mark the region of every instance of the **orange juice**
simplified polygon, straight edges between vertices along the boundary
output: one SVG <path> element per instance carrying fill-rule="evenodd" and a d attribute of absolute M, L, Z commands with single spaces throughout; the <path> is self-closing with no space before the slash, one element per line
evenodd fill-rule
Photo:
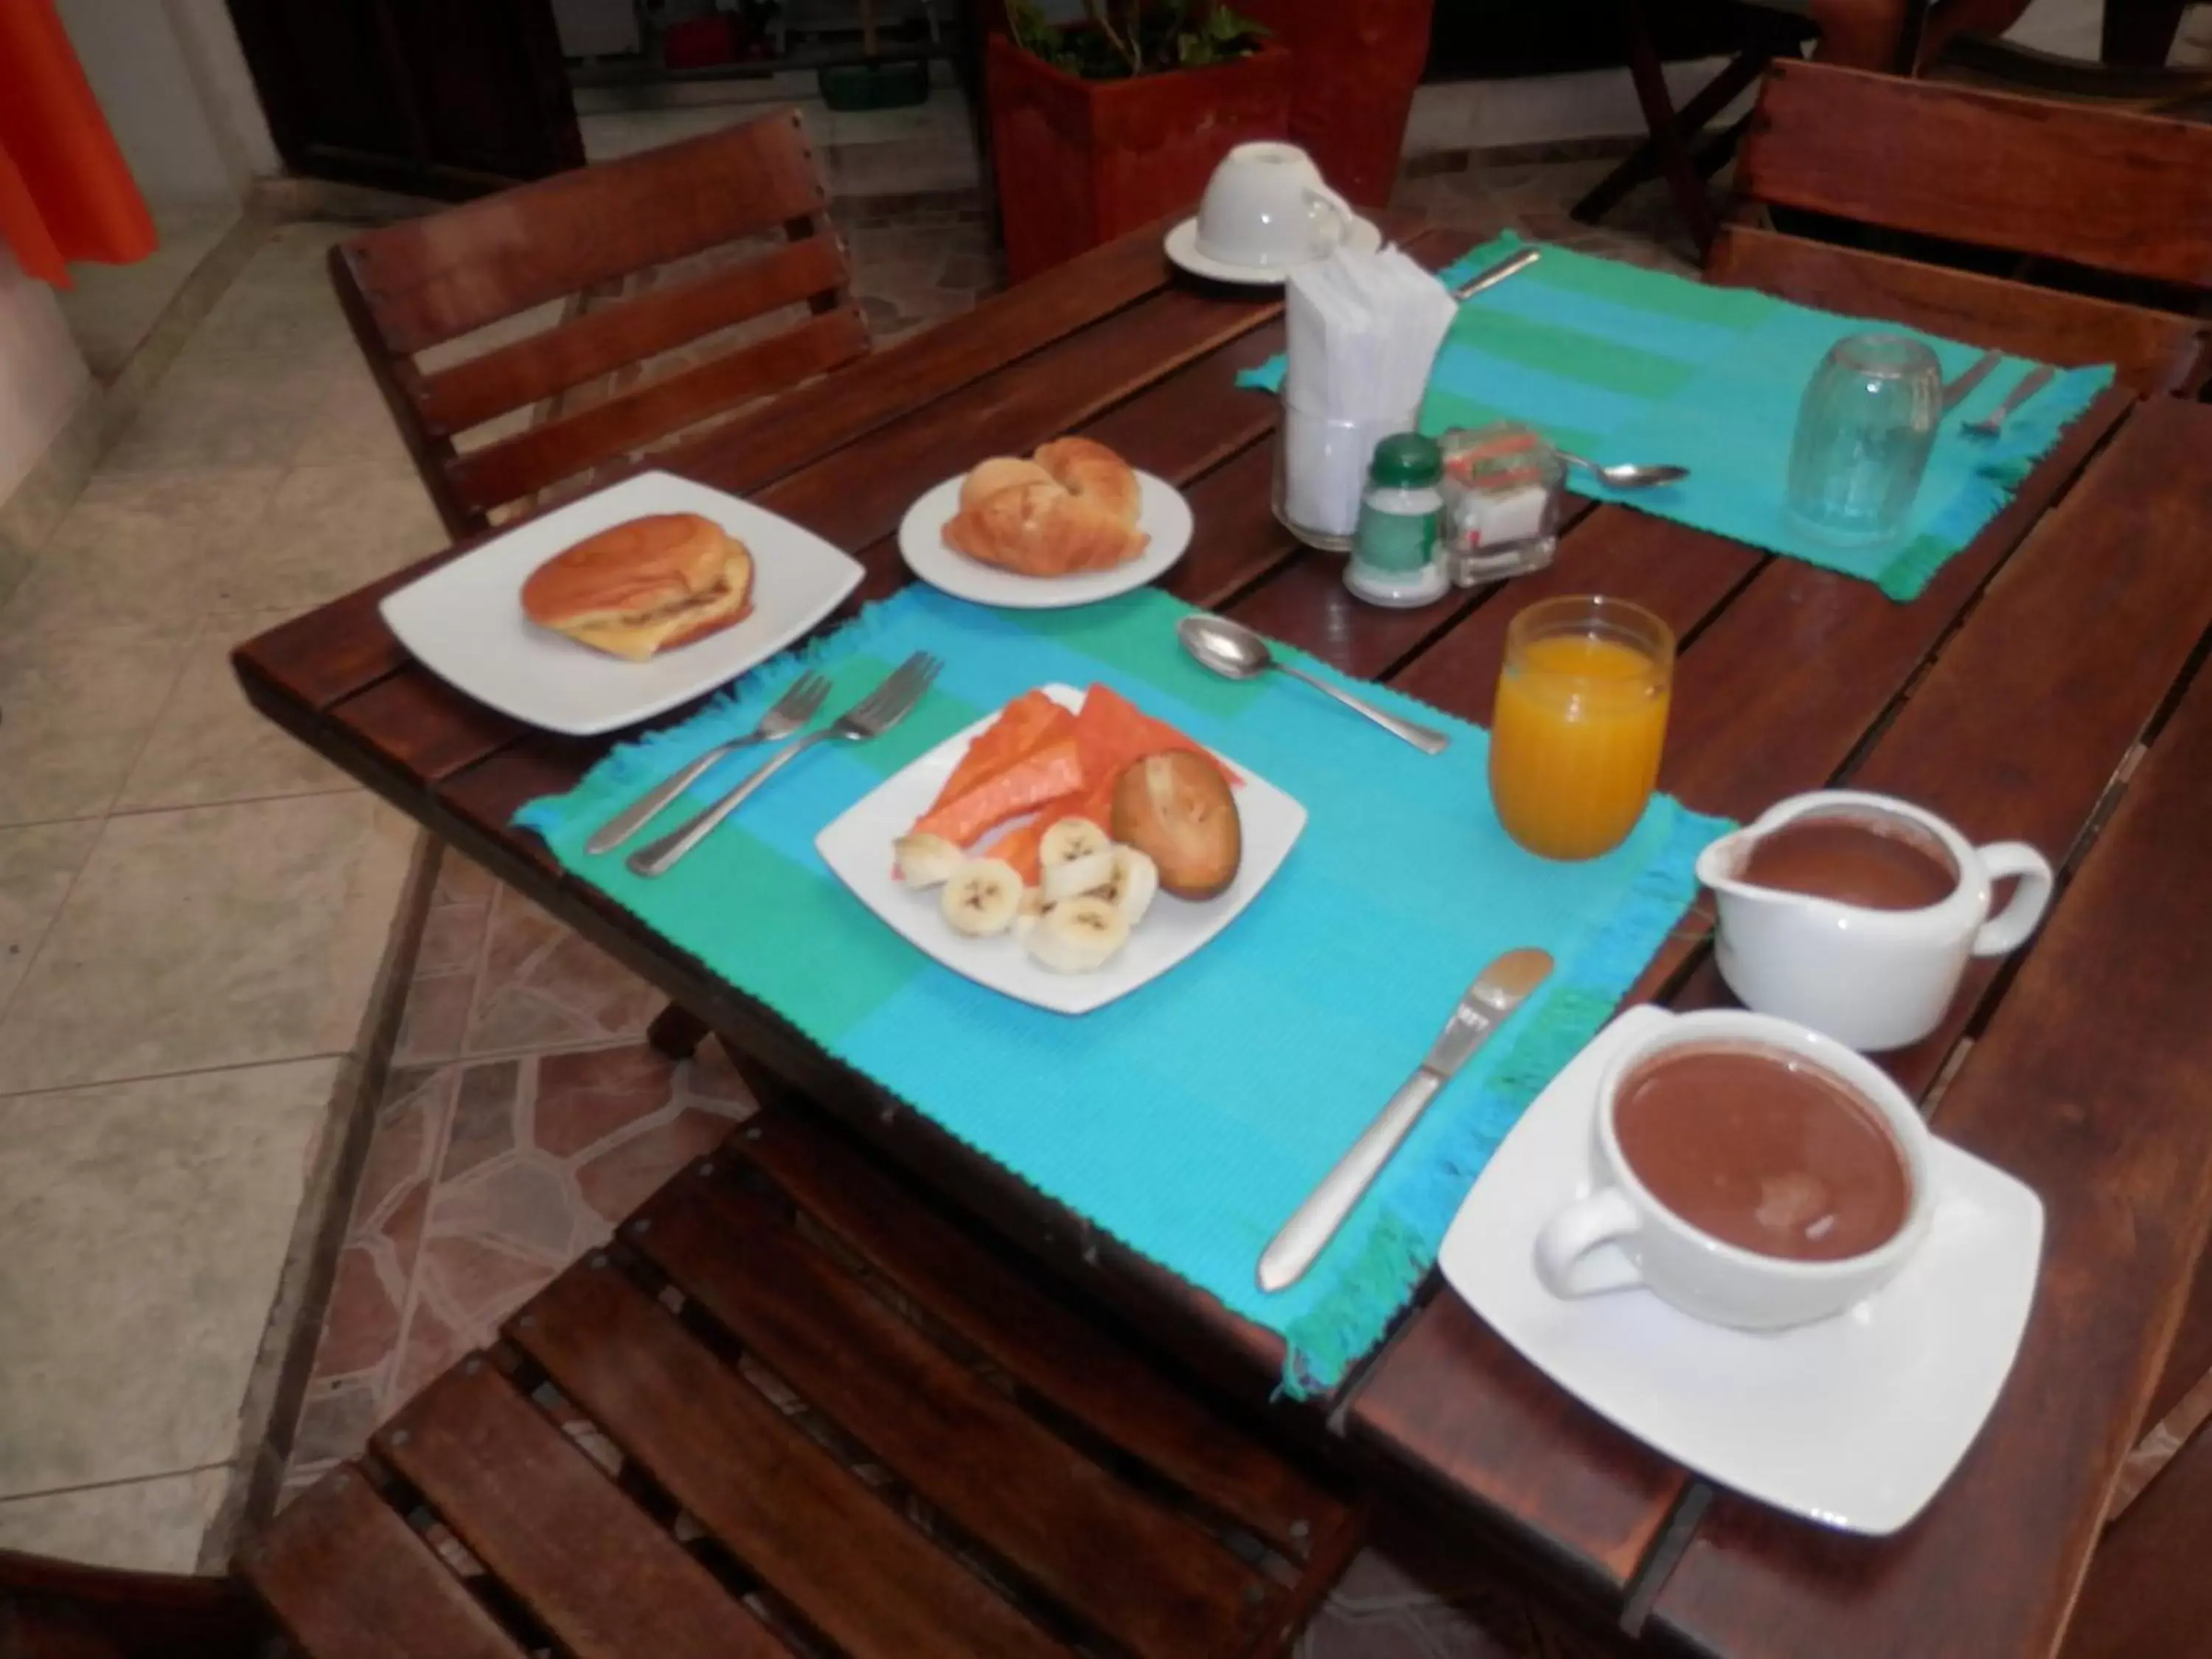
<path fill-rule="evenodd" d="M 1527 850 L 1557 860 L 1583 860 L 1610 851 L 1625 839 L 1641 815 L 1656 781 L 1670 700 L 1674 641 L 1660 619 L 1619 600 L 1546 600 L 1516 617 L 1509 630 L 1506 659 L 1497 691 L 1488 773 L 1496 810 L 1507 832 Z"/>

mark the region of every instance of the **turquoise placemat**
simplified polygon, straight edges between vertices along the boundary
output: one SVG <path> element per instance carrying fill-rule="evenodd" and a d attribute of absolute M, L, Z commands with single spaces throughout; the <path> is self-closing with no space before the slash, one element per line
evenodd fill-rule
<path fill-rule="evenodd" d="M 1893 599 L 1909 600 L 2001 510 L 2034 465 L 2114 376 L 2111 365 L 2063 371 L 1988 441 L 1963 435 L 1960 425 L 1995 407 L 2033 364 L 2008 358 L 1944 422 L 1904 535 L 1889 545 L 1847 550 L 1826 545 L 1792 524 L 1783 511 L 1784 479 L 1801 397 L 1817 364 L 1837 339 L 1867 329 L 1913 334 L 1934 349 L 1948 380 L 1972 364 L 1980 349 L 1888 322 L 1822 312 L 1747 289 L 1721 288 L 1546 245 L 1541 260 L 1462 306 L 1437 357 L 1420 424 L 1429 433 L 1510 417 L 1530 422 L 1562 447 L 1603 464 L 1641 460 L 1686 465 L 1692 476 L 1674 486 L 1613 492 L 1574 469 L 1568 482 L 1577 490 L 1874 582 Z M 1525 244 L 1509 231 L 1440 273 L 1446 284 L 1462 282 Z M 1240 376 L 1241 384 L 1279 388 L 1281 358 Z"/>
<path fill-rule="evenodd" d="M 915 648 L 938 653 L 947 666 L 923 704 L 883 740 L 810 752 L 665 878 L 646 882 L 580 843 L 613 810 L 715 741 L 748 728 L 803 664 L 796 654 L 769 663 L 689 721 L 611 754 L 570 794 L 531 803 L 515 821 L 544 835 L 562 866 L 977 1151 L 1288 1342 L 1290 1389 L 1328 1388 L 1378 1339 L 1422 1278 L 1466 1189 L 1528 1100 L 1604 1021 L 1695 893 L 1694 855 L 1726 825 L 1658 798 L 1621 849 L 1584 865 L 1554 864 L 1522 853 L 1501 831 L 1487 796 L 1484 732 L 1373 686 L 1362 691 L 1454 734 L 1445 756 L 1423 757 L 1285 676 L 1232 684 L 1195 667 L 1178 650 L 1172 629 L 1187 608 L 1152 589 L 1066 611 L 990 611 L 917 586 L 878 605 L 805 653 L 836 682 L 828 706 L 842 709 Z M 1103 682 L 1291 793 L 1309 809 L 1308 828 L 1276 878 L 1212 944 L 1142 989 L 1090 1015 L 1071 1018 L 1006 999 L 940 968 L 866 910 L 827 870 L 812 846 L 820 830 L 900 766 L 1029 687 Z M 1559 963 L 1550 981 L 1445 1091 L 1313 1272 L 1288 1292 L 1263 1295 L 1253 1278 L 1261 1249 L 1421 1058 L 1478 969 L 1505 948 L 1545 946 Z M 694 796 L 720 794 L 760 762 L 739 756 L 708 775 Z"/>

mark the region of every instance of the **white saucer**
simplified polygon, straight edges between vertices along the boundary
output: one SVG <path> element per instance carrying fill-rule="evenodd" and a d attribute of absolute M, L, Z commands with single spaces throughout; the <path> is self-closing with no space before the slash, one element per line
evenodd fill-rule
<path fill-rule="evenodd" d="M 1599 1035 L 1531 1106 L 1484 1170 L 1443 1242 L 1438 1262 L 1451 1286 L 1512 1346 L 1569 1392 L 1627 1431 L 1715 1482 L 1810 1520 L 1852 1532 L 1884 1535 L 1907 1525 L 1948 1478 L 1985 1420 L 2011 1368 L 2033 1301 L 2043 1235 L 2043 1205 L 2014 1178 L 1939 1139 L 1933 1147 L 1938 1205 L 1927 1242 L 1890 1285 L 1841 1316 L 1788 1331 L 1760 1335 L 1695 1321 L 1643 1289 L 1568 1301 L 1551 1296 L 1534 1276 L 1532 1241 L 1552 1212 L 1589 1189 L 1596 1082 L 1619 1042 L 1674 1017 L 1648 1006 L 1628 1011 Z"/>
<path fill-rule="evenodd" d="M 1151 539 L 1137 558 L 1109 569 L 1060 577 L 1032 577 L 981 562 L 946 546 L 942 529 L 957 511 L 959 490 L 965 475 L 952 477 L 927 491 L 910 507 L 899 526 L 898 540 L 903 560 L 918 577 L 943 591 L 975 603 L 1017 609 L 1063 608 L 1097 602 L 1146 584 L 1168 571 L 1189 547 L 1194 523 L 1188 501 L 1174 486 L 1152 474 L 1138 471 L 1140 495 L 1138 526 Z"/>
<path fill-rule="evenodd" d="M 1231 264 L 1212 258 L 1200 251 L 1197 244 L 1197 221 L 1194 216 L 1181 222 L 1168 233 L 1164 242 L 1169 259 L 1187 271 L 1216 281 L 1248 285 L 1281 286 L 1292 266 L 1261 267 Z M 1380 228 L 1370 220 L 1356 219 L 1340 246 L 1370 254 L 1381 247 L 1382 239 Z"/>

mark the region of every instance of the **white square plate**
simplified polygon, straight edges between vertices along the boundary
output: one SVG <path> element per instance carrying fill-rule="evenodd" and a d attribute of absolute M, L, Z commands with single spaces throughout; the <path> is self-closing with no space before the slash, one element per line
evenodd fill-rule
<path fill-rule="evenodd" d="M 738 498 L 666 472 L 649 471 L 532 520 L 442 566 L 381 601 L 380 612 L 398 639 L 425 666 L 472 697 L 530 725 L 578 735 L 595 734 L 635 724 L 724 684 L 794 641 L 830 613 L 860 580 L 863 566 L 812 532 Z M 592 534 L 636 517 L 675 512 L 703 515 L 745 544 L 755 561 L 752 613 L 737 624 L 639 664 L 621 659 L 529 623 L 519 599 L 524 581 L 543 562 Z"/>
<path fill-rule="evenodd" d="M 1937 1139 L 1931 1148 L 1937 1205 L 1928 1239 L 1893 1280 L 1863 1303 L 1832 1318 L 1774 1334 L 1737 1331 L 1692 1319 L 1641 1288 L 1571 1300 L 1554 1297 L 1536 1279 L 1532 1248 L 1538 1231 L 1553 1212 L 1589 1190 L 1597 1081 L 1619 1043 L 1674 1016 L 1649 1006 L 1632 1009 L 1599 1034 L 1532 1104 L 1483 1170 L 1445 1238 L 1438 1262 L 1451 1286 L 1519 1352 L 1603 1417 L 1713 1481 L 1814 1522 L 1864 1534 L 1890 1534 L 1911 1522 L 1950 1475 L 1985 1421 L 2011 1369 L 2034 1297 L 2043 1232 L 2043 1206 L 2034 1193 L 2008 1175 Z"/>
<path fill-rule="evenodd" d="M 1161 894 L 1120 953 L 1094 974 L 1061 975 L 1038 965 L 1011 933 L 981 939 L 958 935 L 941 919 L 939 890 L 915 890 L 897 880 L 893 872 L 893 843 L 927 811 L 974 738 L 998 717 L 995 714 L 953 736 L 886 781 L 818 834 L 815 845 L 830 868 L 868 908 L 917 947 L 952 970 L 1005 995 L 1064 1014 L 1085 1014 L 1133 991 L 1188 957 L 1227 927 L 1276 873 L 1304 827 L 1307 813 L 1297 801 L 1226 755 L 1222 757 L 1243 781 L 1236 793 L 1243 839 L 1242 866 L 1228 890 L 1211 900 L 1193 904 Z M 1070 710 L 1080 708 L 1082 692 L 1066 685 L 1048 685 L 1044 693 Z"/>

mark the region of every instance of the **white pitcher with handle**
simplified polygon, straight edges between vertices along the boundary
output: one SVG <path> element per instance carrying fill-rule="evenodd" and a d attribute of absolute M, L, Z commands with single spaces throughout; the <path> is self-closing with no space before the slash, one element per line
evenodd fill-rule
<path fill-rule="evenodd" d="M 2039 921 L 2053 890 L 2051 867 L 2041 854 L 2023 842 L 1976 846 L 1947 821 L 1907 801 L 1863 792 L 1830 789 L 1793 797 L 1774 805 L 1755 822 L 1708 845 L 1698 860 L 1697 875 L 1716 894 L 1718 913 L 1716 957 L 1723 978 L 1747 1007 L 1807 1024 L 1858 1050 L 1874 1052 L 1906 1047 L 1941 1024 L 1971 957 L 2003 956 L 2024 942 Z M 1908 908 L 1875 908 L 1812 892 L 1755 884 L 1744 878 L 1759 842 L 1790 825 L 1818 820 L 1851 823 L 1912 844 L 1951 872 L 1949 891 L 1932 902 Z M 2002 912 L 1990 915 L 1995 882 L 2016 877 L 2018 884 Z"/>

